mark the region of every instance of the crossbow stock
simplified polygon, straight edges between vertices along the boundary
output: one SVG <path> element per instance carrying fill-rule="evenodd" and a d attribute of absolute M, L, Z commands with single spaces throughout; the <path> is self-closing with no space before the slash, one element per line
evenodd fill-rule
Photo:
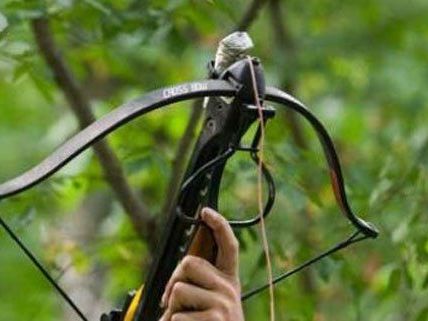
<path fill-rule="evenodd" d="M 323 149 L 330 173 L 332 187 L 338 204 L 342 212 L 356 230 L 350 237 L 312 259 L 275 278 L 272 283 L 278 282 L 326 256 L 363 239 L 377 237 L 378 231 L 373 225 L 354 214 L 347 200 L 340 163 L 331 138 L 323 125 L 310 110 L 294 97 L 276 88 L 265 86 L 262 65 L 257 58 L 246 56 L 245 52 L 253 45 L 246 33 L 237 32 L 222 40 L 215 61 L 209 64 L 209 79 L 181 84 L 153 91 L 119 107 L 78 133 L 39 164 L 23 174 L 0 185 L 0 200 L 19 194 L 45 180 L 97 141 L 118 128 L 143 115 L 174 103 L 205 96 L 205 120 L 186 171 L 175 205 L 168 216 L 158 247 L 159 251 L 150 269 L 144 288 L 129 297 L 122 310 L 114 310 L 102 316 L 101 321 L 157 321 L 162 313 L 159 303 L 166 284 L 179 261 L 187 254 L 197 255 L 213 262 L 216 254 L 216 246 L 208 228 L 199 222 L 199 210 L 205 206 L 217 208 L 221 180 L 227 160 L 237 152 L 248 152 L 255 163 L 259 164 L 268 188 L 268 195 L 263 211 L 251 219 L 230 221 L 231 227 L 238 228 L 253 226 L 269 214 L 275 199 L 275 185 L 271 174 L 258 155 L 261 130 L 267 120 L 275 116 L 276 109 L 264 104 L 267 100 L 281 107 L 290 109 L 304 118 L 316 132 Z M 0 216 L 0 224 L 36 266 L 83 320 L 88 319 Z M 251 146 L 243 146 L 241 140 L 251 126 L 259 122 Z M 268 284 L 242 295 L 243 301 L 266 288 Z M 257 106 L 261 106 L 262 121 L 260 121 Z"/>

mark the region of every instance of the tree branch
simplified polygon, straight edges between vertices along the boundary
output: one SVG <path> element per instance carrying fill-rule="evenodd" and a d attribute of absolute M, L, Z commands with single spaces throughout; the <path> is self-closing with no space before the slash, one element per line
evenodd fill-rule
<path fill-rule="evenodd" d="M 281 52 L 287 53 L 287 56 L 292 63 L 296 63 L 296 48 L 293 40 L 284 22 L 281 8 L 281 4 L 279 0 L 269 0 L 269 6 L 273 31 L 276 43 Z M 297 120 L 295 112 L 289 111 L 286 115 L 286 120 L 291 130 L 293 140 L 297 146 L 303 149 L 307 147 L 307 143 L 300 125 Z M 280 87 L 284 87 L 292 95 L 295 91 L 297 82 L 296 77 L 292 75 L 288 80 L 283 79 Z"/>
<path fill-rule="evenodd" d="M 276 43 L 280 51 L 287 54 L 285 55 L 280 55 L 289 57 L 288 62 L 295 63 L 297 60 L 297 56 L 296 47 L 292 37 L 283 19 L 282 11 L 285 1 L 280 2 L 279 0 L 269 0 L 269 9 L 271 17 L 272 27 Z M 290 128 L 293 141 L 300 149 L 307 149 L 308 144 L 300 124 L 295 113 L 289 110 L 286 114 L 285 120 Z M 303 287 L 307 293 L 314 293 L 315 289 L 313 273 L 309 270 L 304 270 L 301 275 L 301 279 Z M 307 248 L 311 249 L 317 247 L 313 239 L 311 239 L 305 231 L 299 231 L 297 236 L 303 248 Z M 292 73 L 288 79 L 282 79 L 282 87 L 292 94 L 295 92 L 297 85 L 296 73 Z M 310 213 L 311 209 L 308 205 L 302 214 L 305 218 L 305 222 L 309 222 L 313 221 Z M 309 182 L 311 178 L 308 177 Z"/>
<path fill-rule="evenodd" d="M 253 0 L 253 1 L 247 9 L 239 22 L 235 28 L 235 30 L 242 31 L 244 31 L 248 30 L 251 25 L 256 19 L 263 6 L 266 2 L 266 0 Z"/>
<path fill-rule="evenodd" d="M 89 101 L 79 86 L 74 76 L 71 71 L 66 65 L 55 43 L 49 23 L 48 18 L 37 18 L 32 21 L 31 25 L 34 36 L 39 49 L 43 57 L 54 76 L 56 83 L 63 93 L 70 107 L 78 120 L 80 128 L 84 128 L 95 121 L 96 119 L 91 110 Z M 130 219 L 136 233 L 148 242 L 151 248 L 155 247 L 156 236 L 154 220 L 149 211 L 139 199 L 126 180 L 125 174 L 117 157 L 108 144 L 106 140 L 101 140 L 93 146 L 95 154 L 99 161 L 106 180 L 112 189 Z"/>

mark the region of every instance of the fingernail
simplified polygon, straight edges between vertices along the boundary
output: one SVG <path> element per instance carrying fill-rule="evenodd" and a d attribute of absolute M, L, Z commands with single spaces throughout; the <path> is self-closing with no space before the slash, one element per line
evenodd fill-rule
<path fill-rule="evenodd" d="M 209 217 L 213 218 L 218 215 L 217 212 L 212 209 L 208 207 L 204 207 L 206 208 L 203 208 L 202 213 L 203 218 L 205 218 Z"/>
<path fill-rule="evenodd" d="M 166 302 L 165 304 L 166 298 L 166 294 L 164 293 L 161 299 L 160 306 L 161 308 L 165 308 L 166 306 Z"/>

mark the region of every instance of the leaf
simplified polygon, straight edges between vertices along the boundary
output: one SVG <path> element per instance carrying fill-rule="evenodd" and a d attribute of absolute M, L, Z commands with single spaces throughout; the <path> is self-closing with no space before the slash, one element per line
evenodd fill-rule
<path fill-rule="evenodd" d="M 31 46 L 28 42 L 24 41 L 15 41 L 11 42 L 8 42 L 4 49 L 7 54 L 15 59 L 18 59 L 28 57 L 32 55 L 33 53 Z"/>
<path fill-rule="evenodd" d="M 414 284 L 413 278 L 410 271 L 408 266 L 407 266 L 403 268 L 404 274 L 404 279 L 408 288 L 413 288 Z"/>
<path fill-rule="evenodd" d="M 319 262 L 316 268 L 317 272 L 321 279 L 325 282 L 329 282 L 331 276 L 339 270 L 342 264 L 342 263 L 337 261 L 330 257 L 328 257 L 323 260 Z"/>
<path fill-rule="evenodd" d="M 397 291 L 401 282 L 401 272 L 400 268 L 396 267 L 391 273 L 389 279 L 388 289 L 390 293 L 395 293 L 395 291 Z"/>
<path fill-rule="evenodd" d="M 43 78 L 34 72 L 29 72 L 29 75 L 35 86 L 45 99 L 50 102 L 53 102 L 53 96 L 51 91 L 49 87 L 49 83 Z"/>
<path fill-rule="evenodd" d="M 27 0 L 25 1 L 12 1 L 7 4 L 6 7 L 8 11 L 13 13 L 14 16 L 23 21 L 25 20 L 38 18 L 44 16 L 46 12 L 46 7 L 44 1 Z"/>
<path fill-rule="evenodd" d="M 403 221 L 392 233 L 392 234 L 391 238 L 394 243 L 398 243 L 406 239 L 409 232 L 409 228 L 408 223 L 407 221 Z"/>
<path fill-rule="evenodd" d="M 14 70 L 13 75 L 13 81 L 16 82 L 20 80 L 22 76 L 23 76 L 28 72 L 29 68 L 28 64 L 23 63 L 23 64 L 18 65 Z"/>
<path fill-rule="evenodd" d="M 107 7 L 103 4 L 98 1 L 94 0 L 84 0 L 84 2 L 95 9 L 99 11 L 107 16 L 112 16 L 112 11 Z"/>
<path fill-rule="evenodd" d="M 423 262 L 427 262 L 428 260 L 427 241 L 423 240 L 420 240 L 422 241 L 416 242 L 416 248 L 417 254 L 419 261 Z"/>
<path fill-rule="evenodd" d="M 388 193 L 388 192 L 392 187 L 393 186 L 393 182 L 389 179 L 387 178 L 383 178 L 379 183 L 373 190 L 370 196 L 369 202 L 370 206 L 374 206 L 374 204 L 380 200 L 381 200 L 384 195 Z"/>
<path fill-rule="evenodd" d="M 428 272 L 425 276 L 425 277 L 422 283 L 422 288 L 425 289 L 428 287 Z"/>
<path fill-rule="evenodd" d="M 6 17 L 0 12 L 0 35 L 6 30 L 9 24 L 8 25 L 8 21 Z"/>
<path fill-rule="evenodd" d="M 78 272 L 82 273 L 86 273 L 90 270 L 91 266 L 91 262 L 90 257 L 77 246 L 74 243 L 70 249 L 68 249 L 69 253 L 72 257 L 73 266 Z"/>
<path fill-rule="evenodd" d="M 428 307 L 426 307 L 420 311 L 415 319 L 415 321 L 426 321 L 428 318 Z"/>

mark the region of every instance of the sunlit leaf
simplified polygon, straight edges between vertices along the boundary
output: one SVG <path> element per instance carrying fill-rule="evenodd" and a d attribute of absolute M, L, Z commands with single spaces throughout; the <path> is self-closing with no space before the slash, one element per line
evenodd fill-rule
<path fill-rule="evenodd" d="M 0 37 L 1 35 L 4 31 L 5 31 L 8 26 L 8 22 L 6 17 L 0 12 Z"/>
<path fill-rule="evenodd" d="M 104 14 L 108 16 L 111 16 L 112 14 L 111 9 L 106 6 L 101 2 L 96 0 L 82 0 L 90 6 L 98 10 Z"/>

